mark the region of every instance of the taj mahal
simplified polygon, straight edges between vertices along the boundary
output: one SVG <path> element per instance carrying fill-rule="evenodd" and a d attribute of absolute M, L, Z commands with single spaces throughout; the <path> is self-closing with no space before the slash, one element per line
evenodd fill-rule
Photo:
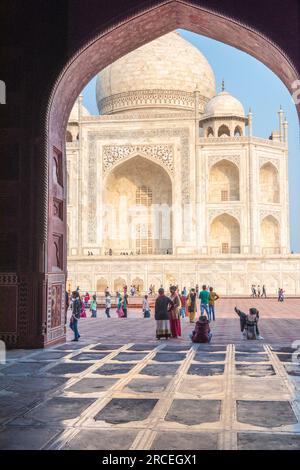
<path fill-rule="evenodd" d="M 68 192 L 67 209 L 68 231 L 68 286 L 102 294 L 107 285 L 112 293 L 126 285 L 136 285 L 143 294 L 151 284 L 157 289 L 162 285 L 177 284 L 188 288 L 204 282 L 214 286 L 220 295 L 249 295 L 251 285 L 265 285 L 269 294 L 274 296 L 280 286 L 290 295 L 300 294 L 300 255 L 291 254 L 289 238 L 288 157 L 288 125 L 282 109 L 278 109 L 279 127 L 264 138 L 254 136 L 252 129 L 254 117 L 250 109 L 246 114 L 242 104 L 226 90 L 226 83 L 216 84 L 213 70 L 202 53 L 176 32 L 171 32 L 133 51 L 102 70 L 97 77 L 96 93 L 99 116 L 90 115 L 84 105 L 82 95 L 77 99 L 70 115 L 66 135 Z"/>

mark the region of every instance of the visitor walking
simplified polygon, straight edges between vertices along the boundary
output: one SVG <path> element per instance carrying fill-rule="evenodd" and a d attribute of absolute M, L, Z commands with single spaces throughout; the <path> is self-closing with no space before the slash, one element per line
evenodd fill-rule
<path fill-rule="evenodd" d="M 169 311 L 168 310 L 171 305 L 172 307 L 172 302 L 170 298 L 165 295 L 163 287 L 158 290 L 158 296 L 155 303 L 155 309 L 156 331 L 156 338 L 159 339 L 164 338 L 168 339 L 171 335 L 169 315 Z"/>
<path fill-rule="evenodd" d="M 213 320 L 214 322 L 215 320 L 215 301 L 219 299 L 218 293 L 217 295 L 215 291 L 214 293 L 213 287 L 210 287 L 209 290 L 209 321 Z"/>
<path fill-rule="evenodd" d="M 279 302 L 283 302 L 284 300 L 284 290 L 281 288 L 279 288 L 278 293 L 278 300 Z"/>
<path fill-rule="evenodd" d="M 262 287 L 262 293 L 261 297 L 267 298 L 266 290 L 266 286 L 264 284 Z"/>
<path fill-rule="evenodd" d="M 111 296 L 108 290 L 105 294 L 105 311 L 107 318 L 110 318 L 110 312 L 112 300 L 111 301 Z"/>
<path fill-rule="evenodd" d="M 180 297 L 181 306 L 180 313 L 181 318 L 185 318 L 186 307 L 186 303 L 187 299 L 186 292 L 183 290 Z"/>
<path fill-rule="evenodd" d="M 261 290 L 260 285 L 258 285 L 257 290 L 257 297 L 260 298 L 261 294 Z"/>
<path fill-rule="evenodd" d="M 170 324 L 172 336 L 174 338 L 181 336 L 181 332 L 180 313 L 181 304 L 179 296 L 177 292 L 177 286 L 171 286 L 170 291 L 171 295 L 170 296 L 172 303 L 169 310 L 170 316 Z"/>
<path fill-rule="evenodd" d="M 128 301 L 128 297 L 127 293 L 125 293 L 124 294 L 122 303 L 123 317 L 126 318 L 127 318 L 127 313 Z M 126 291 L 127 292 L 127 288 Z"/>
<path fill-rule="evenodd" d="M 191 288 L 187 298 L 187 301 L 188 311 L 190 323 L 195 323 L 195 321 L 197 310 L 197 296 L 196 292 L 194 288 Z"/>
<path fill-rule="evenodd" d="M 70 327 L 74 333 L 74 339 L 71 341 L 77 341 L 80 337 L 80 335 L 78 329 L 78 322 L 81 316 L 81 300 L 78 292 L 77 290 L 72 293 L 73 300 L 72 307 L 72 313 L 70 321 Z"/>
<path fill-rule="evenodd" d="M 207 289 L 206 285 L 202 285 L 202 290 L 199 295 L 200 301 L 200 306 L 201 316 L 203 316 L 205 309 L 208 318 L 209 320 L 209 292 Z"/>
<path fill-rule="evenodd" d="M 209 343 L 211 342 L 212 334 L 207 317 L 203 315 L 199 317 L 198 321 L 196 323 L 194 331 L 190 334 L 190 337 L 193 343 Z"/>
<path fill-rule="evenodd" d="M 90 308 L 92 315 L 91 313 L 91 318 L 96 318 L 97 316 L 97 304 L 96 295 L 93 295 L 92 299 L 90 303 Z"/>
<path fill-rule="evenodd" d="M 146 294 L 144 297 L 142 307 L 143 314 L 144 318 L 150 318 L 150 307 L 148 299 L 148 295 Z"/>

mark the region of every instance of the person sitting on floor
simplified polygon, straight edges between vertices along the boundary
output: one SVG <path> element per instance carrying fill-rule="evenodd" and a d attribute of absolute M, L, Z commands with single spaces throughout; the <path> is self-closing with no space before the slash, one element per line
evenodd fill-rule
<path fill-rule="evenodd" d="M 209 322 L 207 317 L 203 315 L 201 315 L 195 325 L 195 329 L 194 330 L 190 336 L 193 343 L 210 343 L 212 337 L 212 333 L 210 329 Z"/>
<path fill-rule="evenodd" d="M 258 327 L 259 315 L 259 311 L 255 308 L 249 308 L 249 314 L 244 313 L 235 307 L 235 311 L 240 318 L 240 324 L 242 339 L 253 340 L 260 339 L 258 340 L 265 339 L 260 335 Z"/>

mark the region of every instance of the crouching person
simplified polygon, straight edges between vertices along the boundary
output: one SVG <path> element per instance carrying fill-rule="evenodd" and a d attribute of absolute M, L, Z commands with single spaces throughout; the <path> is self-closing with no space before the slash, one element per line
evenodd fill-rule
<path fill-rule="evenodd" d="M 199 317 L 199 318 L 195 325 L 195 328 L 193 332 L 190 336 L 193 343 L 211 343 L 212 333 L 210 329 L 208 318 L 203 315 Z"/>
<path fill-rule="evenodd" d="M 246 314 L 235 307 L 235 311 L 238 315 L 240 319 L 240 327 L 241 331 L 242 339 L 253 340 L 259 339 L 260 340 L 265 339 L 260 335 L 258 327 L 259 315 L 259 311 L 255 308 L 249 308 L 249 314 Z"/>

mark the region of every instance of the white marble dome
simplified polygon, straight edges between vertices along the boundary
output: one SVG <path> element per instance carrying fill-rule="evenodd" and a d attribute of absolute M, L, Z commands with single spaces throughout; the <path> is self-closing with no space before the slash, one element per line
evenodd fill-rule
<path fill-rule="evenodd" d="M 100 114 L 106 114 L 125 111 L 129 109 L 144 107 L 161 107 L 174 108 L 191 107 L 193 92 L 198 89 L 203 105 L 216 94 L 216 90 L 214 73 L 209 63 L 202 53 L 190 43 L 181 37 L 180 33 L 173 31 L 135 50 L 116 61 L 101 71 L 98 76 L 96 90 L 97 101 Z"/>
<path fill-rule="evenodd" d="M 213 98 L 206 104 L 204 112 L 205 117 L 210 117 L 234 116 L 245 117 L 245 114 L 243 106 L 241 102 L 227 92 L 223 91 Z"/>

